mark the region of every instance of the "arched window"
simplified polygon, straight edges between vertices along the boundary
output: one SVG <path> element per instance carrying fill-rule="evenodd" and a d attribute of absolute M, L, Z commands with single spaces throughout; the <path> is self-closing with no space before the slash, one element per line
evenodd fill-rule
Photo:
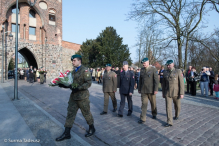
<path fill-rule="evenodd" d="M 12 13 L 16 14 L 16 5 L 13 5 L 12 8 Z M 19 15 L 20 8 L 18 6 L 18 13 Z"/>
<path fill-rule="evenodd" d="M 29 17 L 34 18 L 36 18 L 36 12 L 34 10 L 30 10 L 29 13 Z"/>

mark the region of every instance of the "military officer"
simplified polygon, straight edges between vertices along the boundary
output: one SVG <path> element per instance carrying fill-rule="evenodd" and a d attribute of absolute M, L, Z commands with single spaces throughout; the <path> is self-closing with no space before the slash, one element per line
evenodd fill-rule
<path fill-rule="evenodd" d="M 69 101 L 68 104 L 66 121 L 64 127 L 65 127 L 65 131 L 64 132 L 60 137 L 56 138 L 56 141 L 61 141 L 65 139 L 69 139 L 71 138 L 70 131 L 74 122 L 78 109 L 80 109 L 89 126 L 89 128 L 88 133 L 84 136 L 87 137 L 88 137 L 94 134 L 95 130 L 94 125 L 93 126 L 94 122 L 93 117 L 90 111 L 89 91 L 88 89 L 91 85 L 92 84 L 92 80 L 91 75 L 87 68 L 85 67 L 81 64 L 82 60 L 82 57 L 79 55 L 73 55 L 71 58 L 72 63 L 75 69 L 72 71 L 72 75 L 74 78 L 74 82 L 73 80 L 74 85 L 77 85 L 77 87 L 73 88 L 70 85 L 69 87 L 72 91 L 70 95 Z M 65 87 L 62 85 L 60 85 L 60 87 Z"/>
<path fill-rule="evenodd" d="M 104 101 L 104 108 L 103 112 L 100 113 L 100 115 L 108 114 L 107 113 L 108 109 L 109 97 L 110 96 L 112 100 L 113 108 L 114 108 L 113 111 L 114 113 L 117 109 L 117 101 L 115 95 L 116 90 L 117 92 L 117 76 L 115 72 L 113 71 L 111 71 L 111 64 L 107 64 L 106 67 L 106 71 L 103 76 L 103 85 Z"/>
<path fill-rule="evenodd" d="M 128 70 L 128 62 L 126 61 L 123 62 L 123 67 L 124 71 L 120 74 L 120 85 L 119 90 L 121 99 L 120 106 L 118 113 L 118 117 L 123 117 L 123 112 L 125 105 L 125 97 L 127 97 L 128 104 L 128 108 L 129 108 L 127 116 L 131 116 L 133 109 L 132 95 L 134 91 L 134 82 L 135 84 L 134 75 L 131 71 Z"/>
<path fill-rule="evenodd" d="M 140 72 L 139 86 L 138 91 L 141 95 L 142 107 L 141 106 L 142 111 L 140 116 L 140 120 L 137 122 L 141 124 L 145 122 L 146 120 L 146 116 L 148 101 L 149 98 L 151 105 L 152 118 L 155 119 L 156 119 L 157 112 L 156 99 L 156 95 L 158 92 L 158 83 L 159 85 L 158 76 L 157 72 L 158 73 L 157 69 L 151 66 L 149 66 L 149 62 L 148 58 L 144 58 L 141 62 L 143 65 L 143 67 Z"/>
<path fill-rule="evenodd" d="M 166 127 L 169 127 L 173 125 L 172 110 L 172 100 L 174 104 L 175 114 L 174 120 L 178 120 L 180 112 L 181 107 L 180 98 L 181 100 L 184 96 L 184 84 L 183 77 L 182 73 L 180 69 L 175 69 L 174 66 L 173 60 L 168 60 L 166 63 L 168 70 L 165 70 L 163 76 L 162 90 L 162 94 L 163 98 L 165 98 L 166 105 L 167 121 Z"/>

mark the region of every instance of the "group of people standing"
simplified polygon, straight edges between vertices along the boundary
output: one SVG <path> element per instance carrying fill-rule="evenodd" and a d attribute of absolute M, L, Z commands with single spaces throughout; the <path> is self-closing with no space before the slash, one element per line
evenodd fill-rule
<path fill-rule="evenodd" d="M 23 80 L 25 80 L 30 83 L 37 82 L 42 84 L 46 82 L 46 70 L 45 72 L 43 68 L 42 68 L 38 70 L 35 67 L 33 70 L 33 66 L 31 66 L 27 68 L 19 68 L 18 71 L 18 79 Z M 13 71 L 14 73 L 13 74 L 15 79 L 15 69 Z M 40 75 L 41 72 L 43 72 L 43 75 Z"/>
<path fill-rule="evenodd" d="M 213 96 L 213 91 L 215 91 L 215 93 L 219 91 L 217 88 L 218 84 L 218 74 L 215 74 L 211 67 L 203 67 L 201 72 L 199 73 L 197 73 L 196 68 L 191 66 L 189 66 L 188 70 L 186 72 L 187 91 L 186 93 L 191 94 L 191 95 L 194 96 L 196 95 L 196 88 L 198 81 L 201 91 L 201 95 L 204 96 L 204 92 L 206 97 L 211 96 Z M 215 99 L 219 98 L 219 96 L 216 95 Z M 210 90 L 210 94 L 209 96 L 209 92 Z"/>

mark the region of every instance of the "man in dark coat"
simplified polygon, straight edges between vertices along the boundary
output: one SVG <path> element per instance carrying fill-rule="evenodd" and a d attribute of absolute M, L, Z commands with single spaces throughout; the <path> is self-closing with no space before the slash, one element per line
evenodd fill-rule
<path fill-rule="evenodd" d="M 189 66 L 188 70 L 186 72 L 186 76 L 187 90 L 188 95 L 191 91 L 191 81 L 189 80 L 190 76 L 190 71 L 191 73 L 192 66 Z"/>
<path fill-rule="evenodd" d="M 132 95 L 134 91 L 134 82 L 135 84 L 134 75 L 131 71 L 128 71 L 128 62 L 126 61 L 123 62 L 123 67 L 124 71 L 120 74 L 120 91 L 119 89 L 121 99 L 120 106 L 118 113 L 118 117 L 123 117 L 123 112 L 125 105 L 125 97 L 127 97 L 128 104 L 128 108 L 129 108 L 127 116 L 131 116 L 133 110 Z"/>
<path fill-rule="evenodd" d="M 34 82 L 34 79 L 33 68 L 34 67 L 30 66 L 29 73 L 29 82 L 32 83 Z"/>

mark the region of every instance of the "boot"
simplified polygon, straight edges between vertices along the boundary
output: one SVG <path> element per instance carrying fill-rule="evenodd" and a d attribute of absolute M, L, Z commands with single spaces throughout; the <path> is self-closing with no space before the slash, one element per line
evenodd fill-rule
<path fill-rule="evenodd" d="M 71 134 L 70 133 L 71 127 L 65 127 L 65 131 L 64 132 L 60 137 L 56 138 L 56 141 L 61 141 L 65 139 L 70 139 L 71 138 Z"/>
<path fill-rule="evenodd" d="M 95 129 L 93 124 L 91 125 L 89 125 L 89 130 L 87 134 L 84 136 L 87 137 L 91 136 L 95 133 Z"/>

